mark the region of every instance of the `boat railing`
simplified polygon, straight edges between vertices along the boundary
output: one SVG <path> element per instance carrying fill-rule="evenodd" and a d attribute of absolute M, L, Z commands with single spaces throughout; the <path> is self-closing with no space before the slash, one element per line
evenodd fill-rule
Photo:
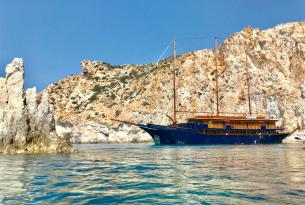
<path fill-rule="evenodd" d="M 250 116 L 246 114 L 248 113 L 227 112 L 220 112 L 220 115 L 216 115 L 212 113 L 208 112 L 193 112 L 181 111 L 179 112 L 191 113 L 195 113 L 199 114 L 201 113 L 205 115 L 198 115 L 194 116 L 194 118 L 198 118 L 213 119 L 217 118 L 226 119 L 262 119 L 262 120 L 267 119 L 271 119 L 273 118 L 269 118 L 268 115 L 267 115 L 260 113 L 255 113 L 252 115 Z"/>
<path fill-rule="evenodd" d="M 234 129 L 261 129 L 261 126 L 252 126 L 238 125 L 231 125 L 231 128 Z"/>
<path fill-rule="evenodd" d="M 223 115 L 221 116 L 233 116 L 231 115 L 236 116 L 234 115 L 243 116 L 247 116 L 247 114 L 246 113 L 232 112 L 218 112 Z"/>
<path fill-rule="evenodd" d="M 252 125 L 247 125 L 249 126 L 241 125 L 231 125 L 231 128 L 234 129 L 263 129 L 262 126 L 254 125 L 256 126 Z M 287 129 L 283 127 L 270 127 L 266 126 L 266 129 L 277 129 L 275 130 L 286 132 L 285 130 Z"/>
<path fill-rule="evenodd" d="M 257 112 L 255 113 L 251 113 L 251 114 L 250 116 L 246 113 L 242 112 L 220 112 L 218 113 L 222 114 L 226 116 L 237 115 L 241 116 L 250 117 L 252 116 L 253 117 L 267 117 L 269 116 L 265 113 L 261 113 Z"/>
<path fill-rule="evenodd" d="M 228 117 L 226 118 L 235 117 L 248 117 L 264 118 L 268 117 L 268 115 L 264 113 L 252 113 L 252 114 L 250 117 L 247 113 L 239 112 L 219 112 L 220 115 L 215 115 L 215 113 L 203 111 L 194 111 L 180 110 L 175 111 L 178 113 L 182 113 L 199 114 L 204 114 L 204 117 L 209 117 L 213 118 L 218 117 Z M 272 120 L 272 117 L 271 118 Z"/>

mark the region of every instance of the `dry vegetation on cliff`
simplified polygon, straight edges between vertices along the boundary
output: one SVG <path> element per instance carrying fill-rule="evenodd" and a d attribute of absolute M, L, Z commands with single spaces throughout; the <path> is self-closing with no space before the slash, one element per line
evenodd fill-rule
<path fill-rule="evenodd" d="M 76 138 L 93 139 L 107 142 L 116 141 L 118 137 L 118 132 L 123 131 L 127 127 L 112 129 L 115 125 L 108 119 L 113 118 L 125 119 L 143 122 L 152 122 L 164 124 L 169 123 L 169 119 L 162 114 L 171 114 L 172 106 L 171 57 L 156 64 L 140 65 L 130 65 L 114 66 L 106 63 L 94 61 L 82 61 L 83 73 L 66 78 L 48 87 L 51 103 L 55 106 L 56 122 L 65 124 L 64 131 L 74 133 Z M 298 125 L 303 128 L 305 124 L 305 22 L 278 25 L 274 28 L 266 30 L 247 28 L 229 37 L 221 44 L 219 64 L 224 64 L 221 68 L 224 72 L 220 78 L 221 104 L 221 110 L 228 112 L 247 112 L 247 102 L 245 96 L 246 86 L 245 82 L 247 65 L 251 74 L 253 108 L 255 112 L 272 115 L 280 119 L 279 124 L 291 130 Z M 214 88 L 215 80 L 214 76 L 215 64 L 214 52 L 210 49 L 206 49 L 183 54 L 177 58 L 179 70 L 178 79 L 178 110 L 214 112 L 215 105 L 214 94 Z M 128 128 L 127 134 L 139 133 L 138 128 Z M 150 139 L 144 134 L 139 139 Z M 119 141 L 125 141 L 122 136 Z M 181 119 L 188 116 L 180 116 Z"/>

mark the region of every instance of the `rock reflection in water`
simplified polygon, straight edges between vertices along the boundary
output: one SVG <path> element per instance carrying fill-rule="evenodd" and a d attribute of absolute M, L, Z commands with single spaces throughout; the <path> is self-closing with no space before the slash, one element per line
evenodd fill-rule
<path fill-rule="evenodd" d="M 24 160 L 23 156 L 16 156 L 10 155 L 12 156 L 7 156 L 1 155 L 0 158 L 0 203 L 2 204 L 6 197 L 13 196 L 21 194 L 25 191 L 24 181 L 25 173 Z"/>
<path fill-rule="evenodd" d="M 194 204 L 204 202 L 208 204 L 284 204 L 288 203 L 297 204 L 303 203 L 303 199 L 305 195 L 305 151 L 298 145 L 222 146 L 165 146 L 143 145 L 79 145 L 81 152 L 73 154 L 26 156 L 1 156 L 1 165 L 0 198 L 3 203 L 21 202 L 26 203 L 51 203 L 106 204 L 113 203 L 130 204 L 157 203 L 155 204 L 182 203 Z"/>

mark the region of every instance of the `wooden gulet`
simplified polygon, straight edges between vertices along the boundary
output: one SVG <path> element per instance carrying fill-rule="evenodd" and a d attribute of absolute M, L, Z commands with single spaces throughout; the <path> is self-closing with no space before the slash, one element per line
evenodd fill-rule
<path fill-rule="evenodd" d="M 208 112 L 198 112 L 177 110 L 177 74 L 178 68 L 176 62 L 176 38 L 173 39 L 173 60 L 172 64 L 173 86 L 173 111 L 171 119 L 173 123 L 169 125 L 147 124 L 143 124 L 117 120 L 124 123 L 137 126 L 150 134 L 156 144 L 256 144 L 279 143 L 290 133 L 284 132 L 284 128 L 276 127 L 276 120 L 264 115 L 257 114 L 253 115 L 251 107 L 250 80 L 247 57 L 246 54 L 246 73 L 247 85 L 248 107 L 248 113 L 229 113 L 220 111 L 219 86 L 218 78 L 223 72 L 219 75 L 219 68 L 218 64 L 219 60 L 219 49 L 217 36 L 215 39 L 215 48 L 214 52 L 215 60 L 215 85 L 216 111 L 214 115 Z M 207 113 L 204 115 L 196 115 L 190 118 L 188 118 L 186 123 L 177 123 L 177 113 Z"/>

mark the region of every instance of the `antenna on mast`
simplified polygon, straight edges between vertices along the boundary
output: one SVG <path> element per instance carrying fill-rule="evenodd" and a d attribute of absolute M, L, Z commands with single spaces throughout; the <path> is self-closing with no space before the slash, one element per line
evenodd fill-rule
<path fill-rule="evenodd" d="M 216 72 L 215 76 L 216 82 L 216 116 L 220 115 L 219 114 L 219 94 L 218 79 L 218 38 L 216 37 L 214 38 L 215 44 L 215 58 Z"/>
<path fill-rule="evenodd" d="M 173 125 L 175 128 L 177 123 L 176 116 L 176 111 L 177 113 L 176 106 L 176 40 L 174 37 L 173 42 Z"/>

